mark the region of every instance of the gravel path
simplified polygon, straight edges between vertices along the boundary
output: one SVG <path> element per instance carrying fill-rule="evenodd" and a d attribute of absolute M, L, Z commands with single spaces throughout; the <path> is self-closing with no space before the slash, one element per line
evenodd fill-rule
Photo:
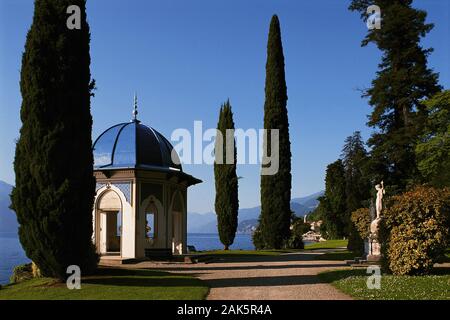
<path fill-rule="evenodd" d="M 322 282 L 317 276 L 319 272 L 346 266 L 340 261 L 322 261 L 314 259 L 318 252 L 310 253 L 287 253 L 277 256 L 263 256 L 227 258 L 223 261 L 214 261 L 210 263 L 186 264 L 182 263 L 142 262 L 132 265 L 125 265 L 123 267 L 146 268 L 193 275 L 207 282 L 211 289 L 207 300 L 231 300 L 235 299 L 254 300 L 263 300 L 267 299 L 280 300 L 335 300 L 352 299 L 329 284 Z"/>

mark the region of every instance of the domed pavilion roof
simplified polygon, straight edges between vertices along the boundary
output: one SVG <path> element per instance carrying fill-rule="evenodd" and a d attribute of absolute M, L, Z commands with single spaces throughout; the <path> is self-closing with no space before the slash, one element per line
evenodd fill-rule
<path fill-rule="evenodd" d="M 93 145 L 94 167 L 94 171 L 102 171 L 124 169 L 138 169 L 173 173 L 187 179 L 190 185 L 202 182 L 202 181 L 183 172 L 178 155 L 169 141 L 160 133 L 151 127 L 144 125 L 136 118 L 137 114 L 137 103 L 135 98 L 134 119 L 129 122 L 116 124 L 105 131 L 96 139 Z"/>
<path fill-rule="evenodd" d="M 130 122 L 117 124 L 111 127 L 102 133 L 95 141 L 93 147 L 95 169 L 108 168 L 135 168 L 150 169 L 158 167 L 182 171 L 182 167 L 177 154 L 170 142 L 161 134 L 153 128 L 143 125 L 137 119 Z"/>

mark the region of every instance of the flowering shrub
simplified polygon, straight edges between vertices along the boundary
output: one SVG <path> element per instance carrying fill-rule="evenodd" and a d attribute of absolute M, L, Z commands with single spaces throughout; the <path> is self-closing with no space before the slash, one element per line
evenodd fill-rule
<path fill-rule="evenodd" d="M 383 213 L 383 217 L 380 235 L 384 259 L 383 265 L 396 275 L 416 275 L 429 273 L 437 260 L 444 252 L 448 243 L 448 237 L 449 233 L 448 222 L 450 211 L 450 190 L 440 190 L 429 187 L 421 186 L 401 195 L 392 197 L 388 203 L 387 209 Z"/>

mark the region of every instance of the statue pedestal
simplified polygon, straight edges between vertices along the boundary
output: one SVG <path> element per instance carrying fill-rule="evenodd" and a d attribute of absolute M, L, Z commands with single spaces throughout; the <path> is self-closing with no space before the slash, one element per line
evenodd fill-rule
<path fill-rule="evenodd" d="M 379 243 L 377 239 L 370 239 L 369 237 L 368 244 L 368 249 L 367 256 L 366 260 L 369 262 L 377 262 L 381 260 L 381 244 Z"/>
<path fill-rule="evenodd" d="M 365 246 L 366 260 L 369 262 L 376 262 L 380 261 L 382 256 L 381 253 L 381 245 L 378 240 L 378 236 L 379 224 L 381 220 L 382 219 L 378 218 L 371 222 L 370 230 L 371 232 L 368 238 L 365 242 Z"/>

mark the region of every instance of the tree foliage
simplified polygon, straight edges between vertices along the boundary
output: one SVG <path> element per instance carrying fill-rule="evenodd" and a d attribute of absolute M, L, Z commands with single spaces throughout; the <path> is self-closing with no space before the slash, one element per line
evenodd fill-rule
<path fill-rule="evenodd" d="M 234 127 L 233 114 L 229 100 L 221 106 L 217 128 L 218 132 L 221 132 L 223 139 L 216 139 L 214 171 L 216 195 L 215 198 L 215 209 L 217 216 L 219 237 L 226 251 L 234 241 L 238 223 L 238 209 L 239 205 L 238 196 L 238 178 L 236 172 L 236 166 L 237 162 L 236 155 L 236 147 L 234 141 Z M 232 152 L 233 164 L 227 163 L 227 153 Z M 232 145 L 228 141 L 229 147 L 227 147 L 227 138 L 233 141 Z M 220 147 L 223 153 L 216 152 Z M 222 155 L 222 159 L 218 158 Z"/>
<path fill-rule="evenodd" d="M 373 180 L 383 181 L 401 191 L 409 184 L 414 182 L 417 176 L 417 169 L 414 150 L 417 138 L 421 131 L 427 114 L 423 99 L 428 98 L 440 90 L 438 83 L 438 74 L 427 67 L 427 59 L 432 50 L 423 48 L 420 43 L 421 39 L 432 30 L 433 25 L 426 23 L 426 12 L 411 7 L 412 0 L 353 0 L 349 9 L 360 12 L 363 19 L 367 20 L 368 16 L 366 11 L 369 5 L 375 4 L 381 8 L 382 28 L 369 30 L 362 43 L 363 47 L 373 42 L 383 53 L 376 78 L 372 82 L 371 86 L 363 95 L 368 98 L 373 110 L 369 117 L 368 125 L 377 129 L 368 142 L 371 149 L 370 166 Z"/>
<path fill-rule="evenodd" d="M 416 154 L 418 162 L 418 167 L 423 177 L 424 181 L 429 183 L 437 187 L 450 187 L 450 89 L 434 96 L 430 99 L 424 102 L 428 112 L 429 116 L 426 121 L 425 127 L 423 132 L 416 147 Z"/>
<path fill-rule="evenodd" d="M 66 277 L 66 268 L 70 265 L 79 265 L 84 275 L 95 270 L 97 259 L 92 241 L 92 209 L 95 190 L 91 136 L 92 122 L 90 111 L 90 97 L 92 86 L 90 68 L 90 34 L 86 16 L 85 0 L 36 0 L 32 25 L 27 36 L 22 62 L 20 87 L 23 100 L 20 113 L 22 124 L 16 150 L 14 164 L 16 185 L 12 193 L 12 207 L 18 216 L 20 241 L 28 257 L 40 268 L 42 275 L 62 279 Z M 66 25 L 67 9 L 71 5 L 77 5 L 81 10 L 81 29 L 69 30 Z"/>
<path fill-rule="evenodd" d="M 287 110 L 287 90 L 285 78 L 284 62 L 284 58 L 281 35 L 280 24 L 277 16 L 274 14 L 271 21 L 267 47 L 264 117 L 264 128 L 268 130 L 276 129 L 279 130 L 279 169 L 277 173 L 273 175 L 261 175 L 261 213 L 259 226 L 264 247 L 269 248 L 281 248 L 290 235 L 290 226 L 291 210 L 290 206 L 291 194 L 291 157 L 289 133 L 289 126 Z M 268 133 L 264 140 L 264 144 L 267 148 L 268 154 L 271 154 L 271 141 L 267 138 L 272 136 Z"/>
<path fill-rule="evenodd" d="M 327 234 L 329 238 L 336 238 L 349 237 L 348 249 L 355 251 L 362 251 L 363 246 L 363 242 L 358 232 L 351 221 L 351 213 L 365 205 L 370 197 L 370 181 L 367 172 L 368 155 L 363 141 L 360 132 L 356 131 L 350 136 L 346 138 L 341 154 L 341 158 L 327 167 L 325 182 L 325 193 L 323 197 L 319 198 L 320 203 L 315 213 L 324 220 L 323 229 Z"/>
<path fill-rule="evenodd" d="M 325 192 L 323 197 L 319 198 L 323 221 L 323 226 L 329 239 L 337 239 L 342 238 L 346 235 L 348 223 L 347 221 L 346 206 L 346 194 L 345 171 L 343 162 L 340 159 L 327 166 L 325 182 Z"/>
<path fill-rule="evenodd" d="M 346 138 L 344 146 L 342 150 L 341 157 L 344 166 L 345 174 L 346 204 L 346 209 L 349 214 L 362 206 L 364 201 L 370 198 L 370 182 L 367 173 L 367 167 L 368 155 L 360 132 L 356 131 L 350 136 Z"/>
<path fill-rule="evenodd" d="M 362 252 L 364 248 L 364 242 L 357 230 L 351 220 L 351 213 L 364 205 L 370 197 L 370 182 L 367 171 L 368 169 L 368 155 L 360 132 L 356 131 L 350 136 L 346 138 L 344 146 L 342 150 L 341 157 L 344 165 L 345 175 L 346 205 L 346 215 L 344 223 L 346 224 L 346 228 L 345 233 L 349 239 L 347 248 L 352 251 L 358 252 Z"/>
<path fill-rule="evenodd" d="M 311 228 L 311 224 L 307 222 L 305 222 L 303 217 L 298 217 L 294 215 L 293 217 L 292 224 L 291 229 L 292 227 L 292 234 L 302 235 L 308 232 Z"/>

